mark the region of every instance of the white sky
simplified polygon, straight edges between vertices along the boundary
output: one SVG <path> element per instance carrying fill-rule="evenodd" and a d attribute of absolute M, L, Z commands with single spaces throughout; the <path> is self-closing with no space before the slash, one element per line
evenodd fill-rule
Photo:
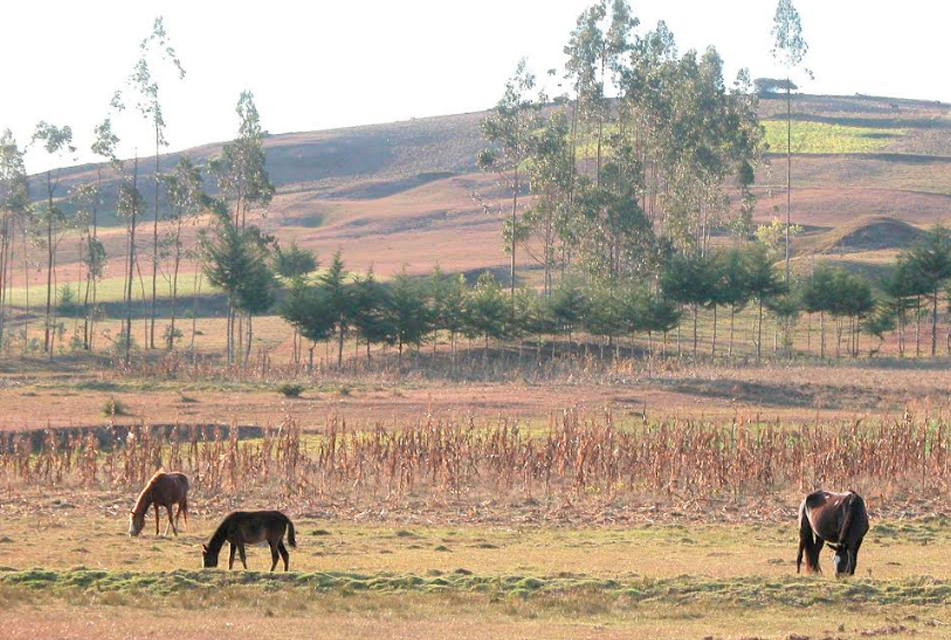
<path fill-rule="evenodd" d="M 577 16 L 590 0 L 436 0 L 292 1 L 121 0 L 0 0 L 0 129 L 9 127 L 24 142 L 38 120 L 73 126 L 80 160 L 88 160 L 93 126 L 106 115 L 110 97 L 125 81 L 156 15 L 163 15 L 168 33 L 188 73 L 184 81 L 165 80 L 163 101 L 171 150 L 232 138 L 236 125 L 234 107 L 241 89 L 253 90 L 266 129 L 274 133 L 332 128 L 478 110 L 493 105 L 520 57 L 525 56 L 537 74 L 563 63 L 562 48 Z M 802 88 L 814 93 L 867 94 L 951 101 L 951 76 L 943 71 L 951 4 L 936 0 L 796 0 L 811 51 L 805 63 L 817 76 Z M 630 0 L 644 26 L 664 18 L 676 36 L 680 50 L 716 45 L 731 76 L 741 67 L 749 67 L 753 77 L 779 74 L 769 54 L 774 0 Z M 117 124 L 126 156 L 137 146 L 147 156 L 151 139 L 143 122 L 127 120 Z M 28 155 L 29 170 L 36 171 L 49 164 L 39 150 Z"/>

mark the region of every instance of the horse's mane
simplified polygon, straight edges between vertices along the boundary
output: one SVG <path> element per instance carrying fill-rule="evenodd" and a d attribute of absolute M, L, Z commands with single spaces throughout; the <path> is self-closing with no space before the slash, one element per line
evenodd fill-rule
<path fill-rule="evenodd" d="M 154 473 L 138 496 L 132 511 L 137 514 L 141 509 L 143 510 L 148 507 L 144 504 L 153 487 L 157 481 L 165 472 L 161 469 L 160 469 Z"/>

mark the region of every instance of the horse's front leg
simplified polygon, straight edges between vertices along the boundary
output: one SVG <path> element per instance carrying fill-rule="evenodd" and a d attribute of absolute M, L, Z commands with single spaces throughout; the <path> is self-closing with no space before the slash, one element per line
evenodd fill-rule
<path fill-rule="evenodd" d="M 233 565 L 235 557 L 236 550 L 236 546 L 234 543 L 230 543 L 229 566 L 229 571 L 232 570 Z"/>
<path fill-rule="evenodd" d="M 245 570 L 249 570 L 246 562 L 246 558 L 245 547 L 243 543 L 238 543 L 238 550 L 242 564 Z"/>
<path fill-rule="evenodd" d="M 160 518 L 159 513 L 159 507 L 157 503 L 153 504 L 155 516 L 155 528 L 156 526 L 155 535 L 157 536 L 159 535 L 160 527 L 159 522 Z"/>

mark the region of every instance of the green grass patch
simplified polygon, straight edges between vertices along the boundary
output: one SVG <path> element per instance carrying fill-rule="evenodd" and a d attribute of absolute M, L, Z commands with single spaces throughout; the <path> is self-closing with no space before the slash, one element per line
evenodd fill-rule
<path fill-rule="evenodd" d="M 342 572 L 280 573 L 210 570 L 180 570 L 168 572 L 116 572 L 81 567 L 63 571 L 40 569 L 0 573 L 0 584 L 9 589 L 20 589 L 64 597 L 85 594 L 91 596 L 112 592 L 131 598 L 138 596 L 167 596 L 208 592 L 226 588 L 236 588 L 270 592 L 282 589 L 303 589 L 327 593 L 383 592 L 390 593 L 479 593 L 501 598 L 529 599 L 538 597 L 569 602 L 578 597 L 595 597 L 620 604 L 662 603 L 716 605 L 723 604 L 750 608 L 772 606 L 859 605 L 946 606 L 951 604 L 951 582 L 923 576 L 891 581 L 879 581 L 867 579 L 839 580 L 811 577 L 772 578 L 760 576 L 726 579 L 685 576 L 663 579 L 644 578 L 629 580 L 599 579 L 581 575 L 536 577 L 515 575 L 507 576 L 476 575 L 464 570 L 434 576 L 391 573 L 366 574 Z"/>
<path fill-rule="evenodd" d="M 98 303 L 121 302 L 124 298 L 125 277 L 115 276 L 100 281 L 96 288 Z M 194 293 L 198 274 L 192 273 L 180 273 L 178 281 L 178 292 L 180 297 L 190 296 Z M 29 296 L 30 305 L 37 308 L 45 302 L 45 284 L 30 285 Z M 26 305 L 26 287 L 13 287 L 10 292 L 10 305 L 21 307 Z M 171 299 L 171 283 L 160 276 L 157 282 L 157 299 Z M 69 284 L 81 304 L 85 292 L 85 283 L 69 282 L 60 280 L 60 285 Z M 141 304 L 143 300 L 142 289 L 143 282 L 137 276 L 133 284 L 133 300 Z M 202 296 L 218 293 L 221 291 L 210 285 L 207 279 L 203 277 L 201 291 Z M 145 291 L 145 300 L 151 300 L 151 275 L 143 272 Z"/>
<path fill-rule="evenodd" d="M 791 146 L 793 153 L 806 154 L 865 154 L 882 152 L 893 142 L 905 135 L 905 130 L 901 129 L 855 126 L 803 121 L 793 121 L 792 126 L 792 137 Z M 785 153 L 787 146 L 787 126 L 785 120 L 767 120 L 762 122 L 766 132 L 766 139 L 771 153 Z"/>

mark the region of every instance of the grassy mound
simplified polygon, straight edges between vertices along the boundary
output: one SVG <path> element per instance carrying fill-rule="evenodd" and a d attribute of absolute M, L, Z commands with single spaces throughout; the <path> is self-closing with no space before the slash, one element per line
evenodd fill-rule
<path fill-rule="evenodd" d="M 0 583 L 4 588 L 64 597 L 87 596 L 97 597 L 107 593 L 163 597 L 187 594 L 200 598 L 223 589 L 271 592 L 284 589 L 302 589 L 325 593 L 348 594 L 364 592 L 432 594 L 436 593 L 481 594 L 499 598 L 539 598 L 570 601 L 577 597 L 598 598 L 617 603 L 727 604 L 741 607 L 839 605 L 951 605 L 951 582 L 924 576 L 895 581 L 860 579 L 837 581 L 826 578 L 800 577 L 773 578 L 754 576 L 738 579 L 724 579 L 684 576 L 665 579 L 646 578 L 623 580 L 599 579 L 577 574 L 535 577 L 517 575 L 501 576 L 479 576 L 462 569 L 449 573 L 433 571 L 424 576 L 392 573 L 365 574 L 337 572 L 292 573 L 228 572 L 217 570 L 180 570 L 169 572 L 112 572 L 81 567 L 65 571 L 36 569 L 0 573 Z"/>
<path fill-rule="evenodd" d="M 909 248 L 923 237 L 924 232 L 908 223 L 886 216 L 864 216 L 824 233 L 803 237 L 797 247 L 799 253 L 845 253 L 894 249 L 900 250 Z"/>

